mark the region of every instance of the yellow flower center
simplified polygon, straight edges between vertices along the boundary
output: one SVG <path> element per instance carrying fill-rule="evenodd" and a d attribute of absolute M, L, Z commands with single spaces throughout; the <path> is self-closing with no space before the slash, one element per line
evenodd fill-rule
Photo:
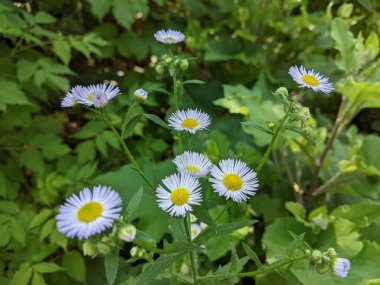
<path fill-rule="evenodd" d="M 186 167 L 185 165 L 184 170 L 192 173 L 193 174 L 197 174 L 201 171 L 195 166 L 191 165 L 187 166 Z"/>
<path fill-rule="evenodd" d="M 302 81 L 309 85 L 314 86 L 319 86 L 320 84 L 318 80 L 318 79 L 313 76 L 309 75 L 303 75 L 302 77 Z"/>
<path fill-rule="evenodd" d="M 189 199 L 190 196 L 188 190 L 184 188 L 175 188 L 171 193 L 170 198 L 174 205 L 179 206 L 181 206 L 187 203 Z"/>
<path fill-rule="evenodd" d="M 223 183 L 228 190 L 232 191 L 236 191 L 241 189 L 243 182 L 241 178 L 237 175 L 233 173 L 228 173 L 230 174 L 226 174 L 223 178 Z"/>
<path fill-rule="evenodd" d="M 95 220 L 99 217 L 100 217 L 103 211 L 103 207 L 100 203 L 92 201 L 85 204 L 78 210 L 77 214 L 78 220 L 85 223 L 89 223 Z"/>
<path fill-rule="evenodd" d="M 94 94 L 92 91 L 92 94 L 91 92 L 87 98 L 87 100 L 90 100 L 88 101 L 93 102 L 93 98 Z"/>
<path fill-rule="evenodd" d="M 170 36 L 168 36 L 165 38 L 167 41 L 171 41 L 175 39 L 174 38 Z"/>
<path fill-rule="evenodd" d="M 187 118 L 183 120 L 181 124 L 182 127 L 188 129 L 194 129 L 199 126 L 199 125 L 198 121 L 193 118 Z"/>
<path fill-rule="evenodd" d="M 199 232 L 195 229 L 193 229 L 191 230 L 193 235 L 197 235 L 198 233 Z"/>

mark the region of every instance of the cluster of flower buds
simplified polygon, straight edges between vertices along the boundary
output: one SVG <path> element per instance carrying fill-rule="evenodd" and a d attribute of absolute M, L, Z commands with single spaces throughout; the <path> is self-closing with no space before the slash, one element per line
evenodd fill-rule
<path fill-rule="evenodd" d="M 316 271 L 322 275 L 330 270 L 332 270 L 337 277 L 343 278 L 347 277 L 348 273 L 350 269 L 350 261 L 347 259 L 338 257 L 334 248 L 329 248 L 328 250 L 323 252 L 316 250 L 311 251 L 307 249 L 305 252 L 309 257 L 311 262 L 315 265 Z"/>
<path fill-rule="evenodd" d="M 183 71 L 187 70 L 189 66 L 189 63 L 187 59 L 184 59 L 176 55 L 172 55 L 164 54 L 163 56 L 162 54 L 160 61 L 156 64 L 155 69 L 157 73 L 161 76 L 164 74 L 166 69 L 168 70 L 171 75 L 175 72 L 175 70 L 179 69 Z"/>

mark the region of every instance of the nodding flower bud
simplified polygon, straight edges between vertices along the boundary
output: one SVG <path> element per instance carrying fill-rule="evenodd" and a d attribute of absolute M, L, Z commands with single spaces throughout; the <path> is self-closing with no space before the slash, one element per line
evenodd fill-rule
<path fill-rule="evenodd" d="M 274 94 L 279 97 L 279 98 L 283 100 L 287 100 L 288 98 L 288 93 L 289 95 L 287 88 L 283 87 L 281 87 L 277 89 Z"/>
<path fill-rule="evenodd" d="M 135 91 L 133 95 L 136 100 L 140 102 L 142 102 L 146 101 L 148 96 L 148 92 L 141 88 Z"/>
<path fill-rule="evenodd" d="M 309 108 L 305 107 L 302 107 L 299 112 L 299 116 L 300 120 L 305 121 L 309 119 L 310 115 L 310 113 Z"/>
<path fill-rule="evenodd" d="M 312 255 L 312 259 L 316 262 L 320 261 L 322 259 L 322 255 L 321 251 L 317 250 L 313 250 Z"/>
<path fill-rule="evenodd" d="M 316 271 L 321 274 L 322 274 L 326 273 L 329 269 L 329 265 L 327 264 L 318 264 L 316 267 Z"/>
<path fill-rule="evenodd" d="M 334 248 L 329 248 L 327 251 L 327 255 L 331 258 L 335 258 L 336 256 L 336 252 Z"/>
<path fill-rule="evenodd" d="M 182 59 L 184 60 L 181 60 L 180 64 L 180 68 L 183 70 L 187 70 L 189 66 L 188 60 L 186 59 Z"/>
<path fill-rule="evenodd" d="M 133 247 L 132 247 L 130 251 L 130 255 L 133 257 L 137 257 L 140 250 L 139 247 L 135 246 Z"/>
<path fill-rule="evenodd" d="M 313 129 L 309 127 L 305 127 L 301 129 L 301 134 L 305 136 L 312 136 L 314 133 Z"/>
<path fill-rule="evenodd" d="M 123 226 L 119 229 L 118 235 L 119 239 L 120 239 L 126 242 L 132 242 L 134 239 L 136 235 L 136 228 L 132 224 L 128 224 Z"/>
<path fill-rule="evenodd" d="M 96 244 L 94 242 L 90 240 L 86 240 L 83 244 L 83 254 L 92 258 L 93 258 L 97 256 L 99 252 L 98 252 Z"/>
<path fill-rule="evenodd" d="M 342 258 L 336 258 L 332 260 L 331 265 L 332 268 L 336 276 L 340 277 L 341 278 L 346 278 L 350 269 L 350 262 L 348 259 Z"/>
<path fill-rule="evenodd" d="M 157 74 L 162 75 L 164 73 L 165 69 L 163 65 L 159 63 L 159 65 L 158 63 L 155 67 L 155 71 L 156 69 Z"/>

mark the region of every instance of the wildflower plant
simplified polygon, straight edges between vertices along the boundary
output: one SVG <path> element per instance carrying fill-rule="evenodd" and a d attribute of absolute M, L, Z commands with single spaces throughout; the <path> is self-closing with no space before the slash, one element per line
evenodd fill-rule
<path fill-rule="evenodd" d="M 172 97 L 174 108 L 166 123 L 156 116 L 154 122 L 171 130 L 178 145 L 173 162 L 177 171 L 157 182 L 149 180 L 129 149 L 125 140 L 127 130 L 136 125 L 129 114 L 136 104 L 144 102 L 147 98 L 148 92 L 141 88 L 134 91 L 132 102 L 127 111 L 119 131 L 111 120 L 107 108 L 111 101 L 122 94 L 118 86 L 102 84 L 74 87 L 67 93 L 62 102 L 62 107 L 74 107 L 80 105 L 99 116 L 106 122 L 123 149 L 127 157 L 137 172 L 149 187 L 148 191 L 156 197 L 157 205 L 173 219 L 172 227 L 174 239 L 173 243 L 166 243 L 163 248 L 157 246 L 130 222 L 142 198 L 142 188 L 129 202 L 126 210 L 122 210 L 122 202 L 118 193 L 107 186 L 95 186 L 92 192 L 86 187 L 78 196 L 74 194 L 62 205 L 56 218 L 59 231 L 71 238 L 79 237 L 83 242 L 83 254 L 92 257 L 105 256 L 105 265 L 106 275 L 110 284 L 114 282 L 117 272 L 119 251 L 123 242 L 135 244 L 130 251 L 131 261 L 146 260 L 150 265 L 139 277 L 136 284 L 148 284 L 165 268 L 176 260 L 182 258 L 183 263 L 179 272 L 172 271 L 172 277 L 177 276 L 191 284 L 200 284 L 206 280 L 232 281 L 244 277 L 252 277 L 273 271 L 282 270 L 294 263 L 305 259 L 318 274 L 330 272 L 341 278 L 346 277 L 351 266 L 347 259 L 337 257 L 335 250 L 331 248 L 324 252 L 310 247 L 304 240 L 304 236 L 291 233 L 293 239 L 289 253 L 276 263 L 268 265 L 262 265 L 255 252 L 244 243 L 243 246 L 247 256 L 255 262 L 258 269 L 254 271 L 230 270 L 226 275 L 215 272 L 200 272 L 198 255 L 207 250 L 205 243 L 209 239 L 222 234 L 230 233 L 251 226 L 258 221 L 252 220 L 234 221 L 227 223 L 220 223 L 221 216 L 230 209 L 246 205 L 260 190 L 260 173 L 268 158 L 280 133 L 287 129 L 294 130 L 314 145 L 312 128 L 308 124 L 310 109 L 300 103 L 306 88 L 327 94 L 333 91 L 333 86 L 326 78 L 312 70 L 308 71 L 303 67 L 291 67 L 289 73 L 302 89 L 293 99 L 289 94 L 287 88 L 281 86 L 274 93 L 283 106 L 284 114 L 280 120 L 268 127 L 252 122 L 245 123 L 272 136 L 263 156 L 254 167 L 235 157 L 221 160 L 214 165 L 204 153 L 191 151 L 191 138 L 212 129 L 212 121 L 219 120 L 198 109 L 182 109 L 183 87 L 183 73 L 187 70 L 189 59 L 175 53 L 173 45 L 181 42 L 186 38 L 180 31 L 162 30 L 154 34 L 156 40 L 169 46 L 168 53 L 163 55 L 155 67 L 157 74 L 163 78 L 168 75 L 171 79 L 173 89 L 165 92 Z M 209 203 L 218 196 L 223 197 L 222 208 L 217 214 L 210 215 Z M 161 256 L 155 260 L 154 254 Z M 204 187 L 209 189 L 207 196 Z M 181 232 L 184 237 L 179 239 Z"/>

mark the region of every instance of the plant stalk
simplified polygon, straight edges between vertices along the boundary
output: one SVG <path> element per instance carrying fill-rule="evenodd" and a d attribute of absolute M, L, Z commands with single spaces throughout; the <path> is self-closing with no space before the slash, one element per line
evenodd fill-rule
<path fill-rule="evenodd" d="M 195 259 L 195 253 L 192 249 L 189 253 L 189 258 L 191 266 L 192 275 L 193 279 L 193 284 L 196 285 L 197 283 L 198 272 Z M 191 243 L 192 242 L 191 237 L 191 228 L 190 215 L 191 214 L 187 213 L 185 218 L 184 219 L 184 223 L 186 231 L 187 238 L 189 243 Z"/>

